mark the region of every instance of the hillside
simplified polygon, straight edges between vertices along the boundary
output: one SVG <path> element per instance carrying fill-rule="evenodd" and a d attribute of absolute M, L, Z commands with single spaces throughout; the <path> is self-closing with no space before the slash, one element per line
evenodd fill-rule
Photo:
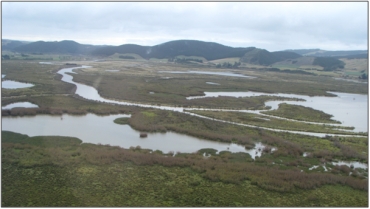
<path fill-rule="evenodd" d="M 48 42 L 40 41 L 34 42 L 27 44 L 21 45 L 13 48 L 13 51 L 25 53 L 50 53 L 71 54 L 86 54 L 97 48 L 101 48 L 99 47 L 101 46 L 87 45 L 80 44 L 74 41 L 64 40 L 66 41 L 54 42 Z"/>
<path fill-rule="evenodd" d="M 125 59 L 139 57 L 140 59 L 153 60 L 159 59 L 174 60 L 180 56 L 201 58 L 204 63 L 207 61 L 222 60 L 215 63 L 222 64 L 229 64 L 228 60 L 233 59 L 232 63 L 241 62 L 244 66 L 248 65 L 263 66 L 272 66 L 278 68 L 291 69 L 302 68 L 311 68 L 324 69 L 328 71 L 343 67 L 345 63 L 341 62 L 338 58 L 345 58 L 349 59 L 360 58 L 367 58 L 368 54 L 366 50 L 346 51 L 327 51 L 319 49 L 300 49 L 270 52 L 264 49 L 260 49 L 255 47 L 232 47 L 223 45 L 218 43 L 193 40 L 177 40 L 167 42 L 153 46 L 143 46 L 135 44 L 126 44 L 118 46 L 101 46 L 80 44 L 74 41 L 65 40 L 58 42 L 48 42 L 40 41 L 28 43 L 26 42 L 4 39 L 2 42 L 2 50 L 21 53 L 65 54 L 90 56 L 102 58 L 114 57 L 118 59 Z M 131 57 L 124 56 L 130 54 Z"/>
<path fill-rule="evenodd" d="M 29 43 L 30 42 L 26 42 L 14 40 L 2 39 L 2 43 L 1 44 L 2 50 L 8 50 L 10 51 L 17 47 L 24 45 Z"/>
<path fill-rule="evenodd" d="M 154 58 L 159 59 L 170 58 L 174 58 L 181 55 L 188 56 L 196 56 L 203 57 L 208 60 L 212 60 L 225 58 L 236 57 L 241 57 L 247 52 L 254 49 L 254 47 L 242 48 L 235 48 L 227 46 L 212 42 L 207 42 L 192 40 L 178 40 L 176 41 L 172 41 L 150 47 L 148 46 L 144 46 L 129 44 L 118 46 L 113 46 L 103 47 L 92 51 L 92 55 L 99 56 L 109 56 L 116 53 L 132 53 L 137 54 L 146 59 Z"/>
<path fill-rule="evenodd" d="M 280 51 L 276 52 L 270 52 L 266 50 L 262 49 L 257 49 L 257 48 L 248 52 L 242 57 L 241 57 L 240 61 L 246 63 L 261 65 L 270 65 L 276 62 L 282 61 L 288 59 L 293 59 L 301 57 L 302 56 L 298 54 L 293 52 Z"/>

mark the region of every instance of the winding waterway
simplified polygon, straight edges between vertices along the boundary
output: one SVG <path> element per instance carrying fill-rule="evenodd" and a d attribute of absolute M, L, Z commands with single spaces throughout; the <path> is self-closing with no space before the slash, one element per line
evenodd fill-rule
<path fill-rule="evenodd" d="M 114 104 L 145 107 L 148 108 L 153 108 L 180 112 L 203 118 L 232 124 L 254 128 L 258 128 L 267 130 L 283 132 L 287 132 L 314 136 L 323 137 L 331 134 L 297 131 L 292 131 L 277 129 L 255 126 L 246 124 L 238 123 L 216 119 L 203 116 L 192 113 L 185 112 L 184 108 L 180 107 L 160 106 L 144 104 L 135 103 L 126 101 L 117 101 L 104 98 L 100 96 L 95 88 L 83 84 L 77 83 L 73 81 L 73 77 L 67 73 L 75 74 L 74 69 L 83 68 L 87 68 L 90 66 L 83 66 L 81 67 L 77 67 L 65 68 L 58 71 L 58 75 L 59 74 L 63 75 L 61 80 L 68 83 L 75 84 L 77 88 L 75 93 L 80 96 L 89 100 L 93 100 L 103 102 Z M 187 110 L 217 110 L 215 109 L 193 108 L 187 108 Z M 248 94 L 254 95 L 258 94 L 262 95 L 265 93 L 251 92 L 244 92 L 243 94 L 247 93 Z M 227 92 L 235 95 L 240 95 L 240 92 Z M 205 92 L 206 96 L 212 94 L 208 92 Z M 299 96 L 303 95 L 289 95 L 293 97 Z M 363 98 L 356 100 L 364 102 Z M 248 112 L 250 110 L 238 110 L 242 112 L 247 111 Z M 286 96 L 286 94 L 277 94 L 281 96 Z M 367 114 L 363 111 L 363 115 L 367 116 Z M 367 124 L 366 120 L 363 124 Z M 250 111 L 253 112 L 260 112 L 258 111 Z M 367 131 L 367 129 L 360 129 Z M 364 111 L 367 111 L 366 107 Z M 224 111 L 229 111 L 227 110 L 221 110 Z M 234 110 L 228 110 L 231 111 L 236 111 Z M 288 102 L 287 100 L 283 102 Z M 309 96 L 302 96 L 305 97 Z"/>

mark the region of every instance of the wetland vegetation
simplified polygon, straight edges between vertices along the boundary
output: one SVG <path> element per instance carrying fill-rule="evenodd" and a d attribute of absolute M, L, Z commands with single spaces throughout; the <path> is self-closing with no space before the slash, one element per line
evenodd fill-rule
<path fill-rule="evenodd" d="M 2 206 L 22 207 L 27 206 L 113 206 L 117 207 L 128 206 L 252 206 L 256 207 L 343 206 L 368 206 L 368 168 L 356 168 L 345 165 L 333 165 L 338 161 L 351 161 L 368 164 L 368 133 L 351 132 L 352 127 L 323 124 L 313 124 L 300 122 L 336 123 L 329 114 L 297 105 L 281 104 L 277 110 L 265 111 L 260 114 L 236 111 L 241 110 L 268 110 L 264 102 L 274 100 L 298 100 L 274 96 L 238 97 L 211 97 L 189 100 L 188 96 L 202 96 L 206 92 L 233 92 L 248 91 L 325 96 L 335 96 L 327 91 L 367 94 L 367 86 L 359 83 L 334 80 L 330 71 L 326 77 L 319 74 L 312 75 L 265 71 L 266 66 L 259 68 L 246 67 L 244 63 L 229 72 L 257 78 L 250 78 L 197 74 L 166 74 L 158 71 L 194 71 L 225 72 L 203 58 L 193 57 L 185 63 L 175 63 L 152 60 L 119 58 L 120 54 L 116 54 L 118 61 L 108 59 L 102 62 L 83 61 L 65 58 L 77 66 L 88 65 L 93 67 L 74 70 L 73 81 L 95 87 L 102 97 L 119 101 L 128 101 L 153 105 L 192 108 L 225 109 L 234 111 L 215 111 L 195 109 L 185 111 L 213 118 L 271 128 L 328 133 L 325 138 L 284 132 L 278 132 L 242 126 L 194 116 L 186 113 L 146 107 L 117 105 L 85 99 L 75 94 L 76 88 L 73 84 L 62 82 L 58 70 L 71 66 L 59 60 L 52 64 L 39 64 L 41 60 L 19 59 L 2 60 L 2 74 L 6 74 L 6 79 L 35 84 L 31 88 L 13 89 L 2 89 L 2 107 L 17 102 L 29 102 L 39 107 L 2 109 L 2 117 L 18 117 L 42 114 L 61 115 L 65 114 L 84 115 L 91 112 L 98 115 L 131 114 L 131 118 L 117 118 L 111 122 L 129 126 L 138 131 L 148 133 L 175 132 L 202 139 L 236 144 L 251 148 L 257 143 L 264 143 L 263 155 L 254 159 L 248 153 L 224 151 L 218 153 L 213 149 L 204 148 L 192 153 L 166 153 L 134 146 L 130 148 L 97 144 L 81 143 L 81 139 L 59 136 L 29 136 L 2 130 Z M 206 82 L 221 84 L 211 86 Z M 335 136 L 335 134 L 347 134 L 348 136 Z M 359 137 L 349 136 L 353 134 L 363 135 Z M 294 120 L 271 117 L 278 116 Z"/>

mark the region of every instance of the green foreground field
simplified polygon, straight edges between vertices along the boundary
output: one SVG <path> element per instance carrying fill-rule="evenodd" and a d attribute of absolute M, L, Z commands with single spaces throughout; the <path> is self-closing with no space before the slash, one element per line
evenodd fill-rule
<path fill-rule="evenodd" d="M 346 166 L 335 166 L 330 163 L 337 160 L 368 162 L 368 137 L 329 137 L 323 138 L 243 127 L 164 110 L 104 104 L 86 100 L 74 95 L 75 86 L 62 82 L 56 72 L 66 65 L 41 65 L 33 61 L 2 61 L 2 74 L 6 74 L 6 79 L 36 84 L 31 88 L 11 90 L 2 89 L 2 105 L 26 101 L 37 104 L 40 108 L 15 108 L 11 110 L 2 110 L 2 117 L 44 114 L 73 114 L 82 115 L 89 113 L 102 115 L 123 113 L 133 115 L 129 119 L 115 121 L 144 132 L 163 132 L 172 131 L 210 140 L 243 145 L 247 148 L 252 148 L 256 142 L 262 142 L 268 147 L 262 156 L 254 161 L 249 154 L 224 152 L 216 154 L 214 150 L 205 149 L 195 153 L 180 153 L 174 157 L 157 151 L 152 152 L 138 148 L 125 149 L 117 147 L 81 143 L 80 139 L 63 137 L 33 137 L 2 131 L 2 206 L 20 207 L 25 206 L 200 206 L 273 206 L 278 207 L 301 206 L 366 207 L 368 203 L 368 169 L 353 168 Z M 336 91 L 367 94 L 367 85 L 350 82 L 337 81 L 330 77 L 267 72 L 250 69 L 236 73 L 255 76 L 259 79 L 232 78 L 216 76 L 158 73 L 162 70 L 199 70 L 222 71 L 205 67 L 193 67 L 154 62 L 124 60 L 107 62 L 77 62 L 77 64 L 93 65 L 92 68 L 77 70 L 73 80 L 96 87 L 103 97 L 151 104 L 196 107 L 240 109 L 263 109 L 265 101 L 279 98 L 269 97 L 239 98 L 223 97 L 186 101 L 187 96 L 202 95 L 204 91 L 253 91 L 333 96 L 326 91 Z M 245 120 L 249 122 L 262 122 L 239 114 L 227 116 L 234 120 Z M 275 128 L 285 124 L 275 121 L 269 125 Z M 294 127 L 295 123 L 287 123 L 284 127 Z M 207 158 L 202 157 L 205 152 L 213 156 Z M 210 85 L 205 82 L 215 82 L 221 85 Z M 118 68 L 118 72 L 104 71 Z M 278 149 L 271 153 L 272 146 Z M 324 164 L 329 171 L 324 171 Z"/>

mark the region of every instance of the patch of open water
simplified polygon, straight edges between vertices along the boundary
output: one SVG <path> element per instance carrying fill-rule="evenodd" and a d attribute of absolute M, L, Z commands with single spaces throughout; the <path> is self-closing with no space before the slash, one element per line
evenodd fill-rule
<path fill-rule="evenodd" d="M 6 81 L 2 81 L 2 88 L 7 89 L 11 89 L 26 88 L 33 87 L 34 85 L 29 83 L 25 83 L 14 81 L 8 80 L 4 80 Z"/>
<path fill-rule="evenodd" d="M 214 75 L 227 76 L 236 77 L 251 78 L 249 79 L 256 78 L 257 77 L 242 75 L 243 74 L 238 74 L 230 72 L 219 72 L 201 71 L 157 71 L 160 73 L 164 73 L 181 74 L 197 74 Z"/>
<path fill-rule="evenodd" d="M 28 102 L 18 102 L 16 103 L 12 103 L 2 107 L 2 109 L 10 109 L 18 107 L 27 108 L 37 108 L 38 106 L 38 105 Z"/>

